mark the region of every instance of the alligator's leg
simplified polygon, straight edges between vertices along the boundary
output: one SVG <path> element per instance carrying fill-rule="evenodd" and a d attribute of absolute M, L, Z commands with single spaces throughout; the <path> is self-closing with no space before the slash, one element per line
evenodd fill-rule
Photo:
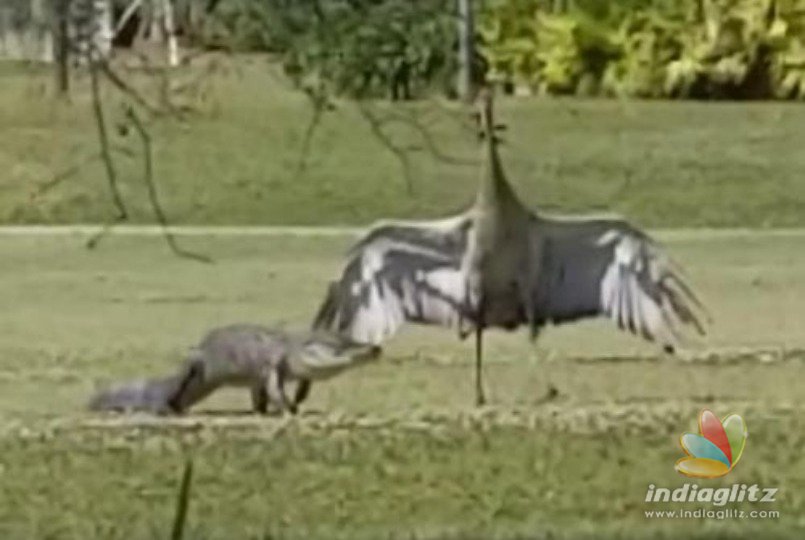
<path fill-rule="evenodd" d="M 204 372 L 202 363 L 193 359 L 188 359 L 183 366 L 177 377 L 177 384 L 168 397 L 167 404 L 169 411 L 178 414 L 184 413 L 187 409 L 206 395 L 199 391 L 203 385 Z"/>
<path fill-rule="evenodd" d="M 267 386 L 266 381 L 262 381 L 258 384 L 253 386 L 251 389 L 252 404 L 254 412 L 261 414 L 267 414 L 268 410 L 268 405 L 269 399 L 266 387 Z"/>
<path fill-rule="evenodd" d="M 285 411 L 288 407 L 284 393 L 282 377 L 279 369 L 270 369 L 269 373 L 268 373 L 265 387 L 267 392 L 268 400 L 272 405 L 278 408 L 281 413 Z"/>
<path fill-rule="evenodd" d="M 297 406 L 307 399 L 313 382 L 309 379 L 300 379 L 297 384 L 293 401 L 294 406 Z"/>
<path fill-rule="evenodd" d="M 178 381 L 167 401 L 171 410 L 180 414 L 207 397 L 221 385 L 211 381 L 205 369 L 204 357 L 192 352 L 186 361 L 177 377 Z"/>
<path fill-rule="evenodd" d="M 277 373 L 279 388 L 285 408 L 293 415 L 297 414 L 298 410 L 296 394 L 293 400 L 289 400 L 286 391 L 288 376 L 288 365 L 284 362 L 276 369 Z M 297 395 L 299 391 L 297 386 Z"/>

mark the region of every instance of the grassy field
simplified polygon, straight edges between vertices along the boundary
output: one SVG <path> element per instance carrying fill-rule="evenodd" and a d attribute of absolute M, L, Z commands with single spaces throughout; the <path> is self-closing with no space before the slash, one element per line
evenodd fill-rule
<path fill-rule="evenodd" d="M 354 105 L 339 103 L 336 111 L 327 114 L 313 137 L 305 171 L 298 175 L 299 158 L 311 111 L 304 96 L 290 87 L 264 59 L 218 59 L 215 73 L 196 94 L 176 98 L 199 109 L 185 121 L 154 121 L 151 126 L 156 152 L 156 171 L 168 213 L 177 224 L 363 224 L 379 217 L 438 217 L 468 205 L 476 185 L 477 140 L 474 133 L 455 119 L 466 120 L 466 113 L 443 103 L 429 102 L 397 107 L 392 111 L 403 119 L 387 126 L 389 135 L 403 147 L 417 146 L 410 163 L 413 193 L 409 194 L 399 161 L 375 136 Z M 513 182 L 531 204 L 566 212 L 604 209 L 619 212 L 646 226 L 727 226 L 780 227 L 805 225 L 805 155 L 799 150 L 805 134 L 805 108 L 797 104 L 691 103 L 504 99 L 499 117 L 508 125 L 503 153 Z M 96 134 L 86 95 L 86 80 L 78 79 L 70 103 L 50 98 L 51 74 L 0 64 L 0 223 L 73 223 L 102 221 L 112 216 L 102 166 L 86 160 L 97 153 Z M 142 164 L 135 158 L 119 157 L 121 179 L 135 222 L 153 222 L 141 180 Z M 436 158 L 410 121 L 424 125 L 437 151 L 449 160 Z M 121 120 L 120 97 L 111 96 L 106 107 L 112 124 Z M 57 175 L 82 165 L 74 175 L 41 192 Z M 139 152 L 137 140 L 116 137 L 114 143 Z M 186 79 L 201 71 L 208 58 L 176 77 Z"/>
<path fill-rule="evenodd" d="M 188 523 L 192 538 L 760 538 L 801 538 L 805 529 L 805 427 L 803 411 L 805 256 L 803 235 L 678 233 L 663 235 L 670 250 L 685 267 L 714 315 L 711 335 L 678 358 L 660 357 L 655 350 L 598 322 L 547 331 L 535 347 L 522 334 L 491 333 L 486 372 L 492 406 L 479 410 L 472 407 L 471 346 L 446 332 L 411 328 L 392 340 L 382 361 L 317 387 L 299 419 L 263 418 L 245 414 L 249 401 L 245 392 L 221 392 L 182 419 L 91 415 L 83 407 L 97 383 L 170 371 L 190 344 L 212 325 L 243 320 L 306 325 L 328 278 L 334 274 L 349 238 L 237 237 L 184 238 L 185 244 L 215 257 L 214 266 L 171 258 L 159 238 L 111 237 L 95 252 L 83 250 L 82 237 L 0 236 L 0 294 L 7 306 L 0 316 L 0 536 L 6 538 L 167 538 L 183 460 L 192 456 L 196 470 Z M 700 507 L 643 502 L 648 484 L 676 488 L 687 481 L 672 469 L 681 454 L 677 437 L 696 428 L 696 414 L 705 406 L 722 416 L 734 412 L 745 416 L 750 435 L 741 464 L 723 480 L 694 481 L 705 488 L 743 483 L 781 488 L 772 505 L 743 503 L 729 508 L 779 510 L 778 519 L 649 519 L 644 511 Z"/>

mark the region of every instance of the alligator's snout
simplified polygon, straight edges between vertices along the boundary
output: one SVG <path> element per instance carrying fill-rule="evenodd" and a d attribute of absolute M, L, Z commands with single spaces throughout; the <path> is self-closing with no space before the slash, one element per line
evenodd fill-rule
<path fill-rule="evenodd" d="M 313 379 L 323 379 L 328 378 L 345 369 L 367 363 L 377 359 L 382 354 L 382 348 L 375 344 L 355 342 L 342 335 L 326 333 L 317 333 L 305 343 L 298 354 L 292 360 L 297 376 Z"/>
<path fill-rule="evenodd" d="M 365 360 L 374 360 L 380 357 L 382 353 L 382 347 L 375 345 L 363 346 L 363 350 L 359 353 L 360 359 Z"/>
<path fill-rule="evenodd" d="M 343 347 L 336 355 L 340 357 L 344 360 L 354 363 L 360 363 L 372 361 L 377 359 L 381 356 L 382 348 L 377 345 L 352 342 Z"/>

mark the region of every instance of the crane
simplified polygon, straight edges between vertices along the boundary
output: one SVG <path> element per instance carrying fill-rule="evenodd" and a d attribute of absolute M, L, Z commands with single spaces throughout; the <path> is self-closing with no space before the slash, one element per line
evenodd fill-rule
<path fill-rule="evenodd" d="M 542 327 L 550 323 L 557 325 L 591 317 L 608 317 L 621 329 L 659 344 L 670 354 L 681 344 L 684 329 L 691 328 L 704 336 L 704 308 L 675 265 L 657 243 L 639 229 L 620 219 L 551 219 L 527 208 L 520 200 L 505 175 L 498 148 L 491 90 L 480 90 L 478 118 L 484 147 L 482 175 L 474 205 L 459 215 L 433 221 L 384 221 L 376 223 L 350 250 L 339 280 L 331 282 L 313 327 L 341 332 L 360 342 L 381 343 L 407 322 L 455 328 L 462 339 L 475 333 L 475 401 L 480 405 L 486 403 L 482 378 L 483 332 L 488 328 L 514 329 L 527 324 L 533 341 Z"/>

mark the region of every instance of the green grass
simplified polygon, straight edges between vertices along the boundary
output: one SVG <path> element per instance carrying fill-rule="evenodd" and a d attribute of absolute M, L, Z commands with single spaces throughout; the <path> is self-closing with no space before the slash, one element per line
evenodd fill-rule
<path fill-rule="evenodd" d="M 0 294 L 7 306 L 0 316 L 0 535 L 5 538 L 167 538 L 183 466 L 188 456 L 196 463 L 187 525 L 190 538 L 801 538 L 805 525 L 805 478 L 802 371 L 805 360 L 805 335 L 801 330 L 805 292 L 803 237 L 748 234 L 739 235 L 673 234 L 666 238 L 670 251 L 686 268 L 714 315 L 711 335 L 679 359 L 660 357 L 654 348 L 616 332 L 603 322 L 548 330 L 534 347 L 523 334 L 490 333 L 486 377 L 493 406 L 479 411 L 472 407 L 472 348 L 444 330 L 410 328 L 391 341 L 382 361 L 316 386 L 299 419 L 263 418 L 245 414 L 249 401 L 245 391 L 222 391 L 183 419 L 92 415 L 83 408 L 96 383 L 173 370 L 184 350 L 212 325 L 238 321 L 286 322 L 290 326 L 306 326 L 327 280 L 337 268 L 348 238 L 200 237 L 182 239 L 189 246 L 215 256 L 215 266 L 171 258 L 159 238 L 111 237 L 94 253 L 82 249 L 82 237 L 2 236 Z M 713 488 L 739 483 L 781 487 L 777 502 L 767 508 L 781 512 L 778 520 L 646 519 L 644 510 L 677 508 L 643 502 L 648 484 L 676 487 L 687 481 L 673 471 L 681 432 L 696 430 L 696 413 L 703 407 L 745 415 L 750 435 L 742 462 L 725 479 L 695 482 Z M 560 391 L 555 399 L 545 400 L 551 385 Z M 748 512 L 760 507 L 746 503 L 736 506 Z"/>
<path fill-rule="evenodd" d="M 396 107 L 395 111 L 425 123 L 441 153 L 470 162 L 456 165 L 435 158 L 425 149 L 410 158 L 414 192 L 408 195 L 399 161 L 372 134 L 354 106 L 344 103 L 326 117 L 314 136 L 305 172 L 296 174 L 302 142 L 311 111 L 305 98 L 289 86 L 263 58 L 218 60 L 220 67 L 197 95 L 178 98 L 198 106 L 200 111 L 183 122 L 157 121 L 151 125 L 156 149 L 156 171 L 167 210 L 174 222 L 196 224 L 363 224 L 381 217 L 439 217 L 467 206 L 476 187 L 478 149 L 475 134 L 455 121 L 467 116 L 453 105 L 431 102 Z M 605 210 L 621 213 L 645 226 L 784 227 L 805 225 L 805 160 L 799 146 L 805 134 L 805 109 L 798 104 L 694 103 L 503 99 L 499 116 L 508 126 L 503 153 L 512 180 L 529 204 L 562 212 Z M 37 194 L 41 186 L 98 151 L 83 78 L 78 80 L 70 104 L 50 98 L 51 74 L 6 66 L 0 76 L 0 223 L 55 223 L 99 222 L 113 215 L 100 162 L 91 163 L 44 194 Z M 153 222 L 141 181 L 141 162 L 121 156 L 120 173 L 134 222 Z M 410 125 L 391 125 L 392 136 L 403 145 L 425 146 Z M 121 119 L 120 98 L 112 95 L 106 106 L 112 123 Z M 116 138 L 116 142 L 138 151 L 138 142 Z"/>

